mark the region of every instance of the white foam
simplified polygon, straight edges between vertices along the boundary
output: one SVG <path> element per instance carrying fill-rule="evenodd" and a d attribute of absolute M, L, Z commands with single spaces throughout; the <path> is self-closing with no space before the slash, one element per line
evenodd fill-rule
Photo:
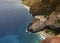
<path fill-rule="evenodd" d="M 28 32 L 27 29 L 24 31 Z"/>

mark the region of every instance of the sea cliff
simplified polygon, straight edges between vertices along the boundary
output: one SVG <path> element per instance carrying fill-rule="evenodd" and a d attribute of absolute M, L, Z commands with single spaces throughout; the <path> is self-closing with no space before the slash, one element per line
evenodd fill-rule
<path fill-rule="evenodd" d="M 34 16 L 35 17 L 35 21 L 34 20 L 31 22 L 33 24 L 33 23 L 36 23 L 37 20 L 41 19 L 42 21 L 46 21 L 46 18 L 44 18 L 44 16 Z M 38 32 L 35 34 L 42 35 L 43 37 L 45 37 L 44 39 L 50 35 L 51 36 L 50 34 L 48 34 L 45 31 L 40 31 L 40 32 Z M 30 10 L 30 7 L 24 4 L 22 4 L 29 11 Z M 22 1 L 21 2 L 22 3 Z M 36 20 L 36 19 L 38 19 Z M 49 35 L 47 36 L 47 35 Z M 38 22 L 37 22 L 38 23 Z M 27 31 L 27 30 L 26 30 Z"/>
<path fill-rule="evenodd" d="M 34 21 L 30 21 L 32 22 L 28 25 L 27 31 L 29 31 L 29 32 L 38 34 L 38 35 L 43 37 L 43 39 L 44 39 L 51 36 L 55 36 L 59 34 L 60 32 L 60 12 L 56 12 L 54 11 L 51 13 L 50 14 L 48 17 L 46 17 L 43 15 L 36 15 L 32 17 L 36 17 L 32 20 Z M 26 8 L 29 12 L 30 11 L 30 7 L 26 5 L 23 4 Z"/>

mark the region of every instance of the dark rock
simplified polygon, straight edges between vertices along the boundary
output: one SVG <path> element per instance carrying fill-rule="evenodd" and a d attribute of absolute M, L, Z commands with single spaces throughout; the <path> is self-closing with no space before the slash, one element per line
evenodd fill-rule
<path fill-rule="evenodd" d="M 26 29 L 30 32 L 35 33 L 37 33 L 33 31 L 35 30 L 31 29 Z"/>
<path fill-rule="evenodd" d="M 50 30 L 54 31 L 59 34 L 60 32 L 60 27 L 52 26 L 46 26 L 45 29 L 52 29 Z"/>

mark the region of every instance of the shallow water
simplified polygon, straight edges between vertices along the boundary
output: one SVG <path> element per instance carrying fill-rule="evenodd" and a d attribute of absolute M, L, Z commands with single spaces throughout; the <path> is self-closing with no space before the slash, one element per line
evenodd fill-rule
<path fill-rule="evenodd" d="M 27 9 L 21 4 L 18 2 L 12 1 L 14 2 L 10 1 L 12 2 L 6 1 L 1 1 L 3 2 L 0 1 L 1 2 L 0 5 L 0 43 L 38 43 L 39 41 L 39 37 L 35 34 L 30 34 L 25 31 L 27 28 L 28 24 L 32 21 L 33 17 L 27 14 L 29 14 L 29 13 Z"/>

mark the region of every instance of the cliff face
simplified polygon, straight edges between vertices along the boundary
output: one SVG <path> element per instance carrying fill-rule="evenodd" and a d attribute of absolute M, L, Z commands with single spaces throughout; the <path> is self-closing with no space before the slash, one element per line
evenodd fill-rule
<path fill-rule="evenodd" d="M 57 19 L 56 14 L 57 16 L 56 12 L 52 12 L 48 18 L 47 17 L 46 25 L 54 25 L 57 21 Z"/>
<path fill-rule="evenodd" d="M 60 36 L 55 36 L 53 37 L 48 37 L 43 41 L 41 42 L 44 43 L 60 43 Z"/>

